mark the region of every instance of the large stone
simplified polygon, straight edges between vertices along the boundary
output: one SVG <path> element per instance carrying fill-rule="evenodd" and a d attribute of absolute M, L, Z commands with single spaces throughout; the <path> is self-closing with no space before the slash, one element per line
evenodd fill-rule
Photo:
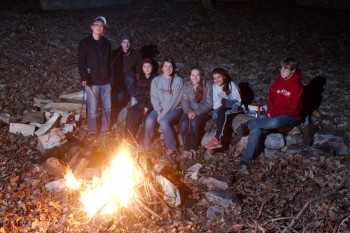
<path fill-rule="evenodd" d="M 205 196 L 208 201 L 215 204 L 219 206 L 226 207 L 232 207 L 236 204 L 233 201 L 224 190 L 212 190 L 210 191 L 205 193 Z"/>
<path fill-rule="evenodd" d="M 264 151 L 264 155 L 266 158 L 270 158 L 283 157 L 285 156 L 285 153 L 280 150 L 265 148 Z"/>
<path fill-rule="evenodd" d="M 268 135 L 265 140 L 265 147 L 271 149 L 276 149 L 278 150 L 284 147 L 285 145 L 285 143 L 283 135 L 278 133 L 273 133 Z"/>
<path fill-rule="evenodd" d="M 254 118 L 250 116 L 245 114 L 238 114 L 232 121 L 232 129 L 234 133 L 240 135 L 244 135 L 250 132 L 247 126 L 247 122 L 251 119 Z"/>
<path fill-rule="evenodd" d="M 300 135 L 287 135 L 285 139 L 286 139 L 286 144 L 287 146 L 296 145 L 303 145 L 303 137 Z"/>
<path fill-rule="evenodd" d="M 326 153 L 331 153 L 337 155 L 350 155 L 350 144 L 349 142 L 344 140 L 341 136 L 330 133 L 325 133 L 319 132 L 314 135 L 314 142 L 313 147 Z"/>
<path fill-rule="evenodd" d="M 210 140 L 215 136 L 216 130 L 217 129 L 213 128 L 212 131 L 208 132 L 206 132 L 201 141 L 201 145 L 204 146 L 209 143 Z"/>
<path fill-rule="evenodd" d="M 216 188 L 226 190 L 229 186 L 229 181 L 223 177 L 208 177 L 201 179 L 200 182 L 207 186 L 210 189 Z"/>

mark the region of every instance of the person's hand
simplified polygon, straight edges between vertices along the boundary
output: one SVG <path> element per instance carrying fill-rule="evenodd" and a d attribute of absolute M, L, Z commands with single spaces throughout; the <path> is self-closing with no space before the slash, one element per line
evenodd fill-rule
<path fill-rule="evenodd" d="M 266 115 L 270 118 L 271 118 L 270 113 L 269 113 Z"/>
<path fill-rule="evenodd" d="M 195 118 L 196 116 L 197 115 L 193 112 L 189 112 L 188 114 L 188 118 L 191 120 Z"/>
<path fill-rule="evenodd" d="M 86 85 L 86 81 L 82 81 L 82 86 L 84 87 Z"/>
<path fill-rule="evenodd" d="M 146 106 L 144 109 L 144 113 L 145 115 L 148 111 L 148 108 Z"/>

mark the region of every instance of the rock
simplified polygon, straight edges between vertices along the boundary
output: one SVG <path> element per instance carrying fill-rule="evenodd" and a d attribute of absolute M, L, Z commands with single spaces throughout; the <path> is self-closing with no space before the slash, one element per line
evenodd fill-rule
<path fill-rule="evenodd" d="M 50 182 L 46 184 L 45 183 L 45 188 L 49 191 L 59 192 L 60 191 L 65 190 L 63 189 L 67 186 L 65 186 L 65 179 L 61 179 L 57 180 Z"/>
<path fill-rule="evenodd" d="M 229 182 L 227 180 L 225 181 L 218 180 L 221 178 L 221 179 L 226 177 L 217 177 L 218 179 L 213 178 L 215 177 L 208 177 L 200 180 L 200 182 L 207 186 L 210 189 L 216 188 L 226 190 L 229 186 Z"/>
<path fill-rule="evenodd" d="M 224 209 L 222 207 L 218 206 L 209 206 L 207 212 L 207 216 L 209 220 L 217 220 L 221 219 L 224 214 Z"/>
<path fill-rule="evenodd" d="M 333 153 L 336 155 L 350 155 L 350 144 L 349 142 L 344 140 L 341 136 L 330 133 L 325 133 L 319 132 L 314 135 L 314 142 L 313 147 L 326 153 Z"/>
<path fill-rule="evenodd" d="M 265 147 L 271 149 L 278 149 L 278 150 L 284 147 L 285 145 L 285 143 L 283 135 L 278 133 L 272 133 L 267 136 L 265 140 Z"/>
<path fill-rule="evenodd" d="M 210 191 L 205 193 L 206 200 L 217 205 L 224 207 L 231 207 L 235 205 L 235 204 L 233 201 L 224 190 L 218 189 L 214 190 L 212 190 Z"/>
<path fill-rule="evenodd" d="M 201 144 L 203 146 L 205 146 L 208 142 L 209 144 L 209 142 L 215 135 L 216 131 L 215 129 L 211 129 L 213 130 L 209 132 L 206 132 L 202 139 Z"/>
<path fill-rule="evenodd" d="M 286 144 L 287 146 L 296 145 L 303 145 L 303 137 L 300 135 L 287 135 L 285 139 L 286 140 Z"/>
<path fill-rule="evenodd" d="M 285 153 L 279 150 L 266 148 L 264 150 L 264 156 L 267 158 L 284 157 L 285 155 Z"/>
<path fill-rule="evenodd" d="M 199 171 L 202 167 L 203 166 L 199 163 L 197 163 L 195 164 L 189 168 L 188 168 L 187 172 L 187 176 L 190 176 L 193 180 L 197 180 L 198 179 L 198 175 Z"/>
<path fill-rule="evenodd" d="M 238 114 L 232 121 L 232 128 L 233 132 L 239 135 L 244 135 L 249 133 L 249 130 L 247 126 L 247 122 L 251 119 L 254 118 L 250 116 L 245 114 Z"/>

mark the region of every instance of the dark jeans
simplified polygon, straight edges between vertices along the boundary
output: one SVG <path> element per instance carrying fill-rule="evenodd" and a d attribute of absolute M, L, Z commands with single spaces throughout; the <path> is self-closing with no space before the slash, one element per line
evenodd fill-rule
<path fill-rule="evenodd" d="M 129 108 L 128 111 L 126 118 L 125 125 L 125 136 L 130 138 L 131 137 L 135 139 L 136 138 L 136 134 L 140 125 L 141 122 L 144 116 L 148 115 L 153 109 L 149 109 L 147 113 L 145 115 L 144 112 L 144 108 L 147 106 L 142 102 L 140 102 L 135 105 Z"/>
<path fill-rule="evenodd" d="M 250 134 L 248 138 L 248 141 L 246 149 L 242 157 L 242 161 L 243 161 L 249 164 L 252 162 L 254 154 L 255 154 L 259 146 L 261 136 L 264 134 L 268 133 L 270 129 L 284 128 L 288 128 L 296 125 L 299 123 L 295 118 L 295 117 L 284 115 L 280 115 L 282 116 L 272 117 L 274 118 L 267 117 L 259 118 L 250 120 L 248 123 L 248 127 L 250 130 Z"/>
<path fill-rule="evenodd" d="M 235 116 L 239 114 L 238 112 L 234 111 L 229 108 L 224 108 L 226 107 L 222 108 L 218 111 L 218 116 L 217 123 L 216 121 L 217 127 L 215 137 L 217 139 L 220 141 L 222 136 L 223 136 L 226 124 L 231 122 Z"/>
<path fill-rule="evenodd" d="M 127 92 L 130 97 L 133 96 L 133 97 L 136 96 L 136 86 L 137 82 L 135 77 L 131 75 L 126 75 L 124 80 L 127 91 Z"/>
<path fill-rule="evenodd" d="M 189 119 L 187 114 L 183 114 L 180 120 L 181 134 L 181 135 L 183 139 L 184 151 L 197 150 L 200 144 L 200 136 L 202 135 L 204 126 L 206 122 L 210 119 L 211 119 L 211 115 L 209 114 L 204 114 L 196 116 L 195 118 L 191 120 Z"/>

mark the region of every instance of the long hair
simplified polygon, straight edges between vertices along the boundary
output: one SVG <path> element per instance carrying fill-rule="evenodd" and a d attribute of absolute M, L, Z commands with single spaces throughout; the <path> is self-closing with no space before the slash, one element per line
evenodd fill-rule
<path fill-rule="evenodd" d="M 202 68 L 198 66 L 191 68 L 191 73 L 193 70 L 197 70 L 199 72 L 200 78 L 199 84 L 196 88 L 195 93 L 195 99 L 196 103 L 200 103 L 203 99 L 204 91 L 203 81 L 205 77 L 204 74 L 204 72 Z"/>
<path fill-rule="evenodd" d="M 220 75 L 224 78 L 223 87 L 223 91 L 227 96 L 230 95 L 231 91 L 229 87 L 229 84 L 231 80 L 230 76 L 228 75 L 226 71 L 222 68 L 215 68 L 212 72 L 212 77 L 214 74 L 218 74 Z"/>
<path fill-rule="evenodd" d="M 166 62 L 171 63 L 173 67 L 173 71 L 171 75 L 170 90 L 170 94 L 172 94 L 172 87 L 173 81 L 175 74 L 176 67 L 175 63 L 173 59 L 169 57 L 168 57 L 164 58 L 164 59 L 161 65 L 161 68 L 162 70 L 165 63 Z"/>

